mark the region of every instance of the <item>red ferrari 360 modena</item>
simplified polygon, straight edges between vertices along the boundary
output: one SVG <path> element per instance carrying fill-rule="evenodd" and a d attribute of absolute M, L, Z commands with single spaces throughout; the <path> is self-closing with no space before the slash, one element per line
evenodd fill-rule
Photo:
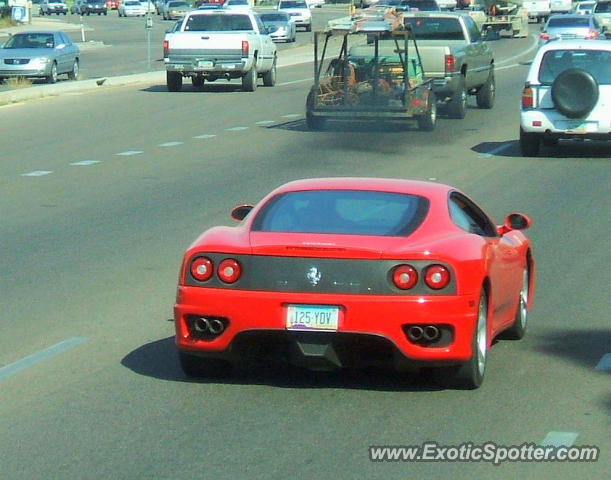
<path fill-rule="evenodd" d="M 449 384 L 461 388 L 477 388 L 483 380 L 488 352 L 494 338 L 500 334 L 517 340 L 524 335 L 535 284 L 535 264 L 529 239 L 520 231 L 529 227 L 532 221 L 520 212 L 508 215 L 503 225 L 496 226 L 482 209 L 456 188 L 436 183 L 395 179 L 355 178 L 300 179 L 277 188 L 255 206 L 243 205 L 233 208 L 232 217 L 241 223 L 232 227 L 221 226 L 208 229 L 187 249 L 181 269 L 175 308 L 176 341 L 183 370 L 187 376 L 216 376 L 228 373 L 235 363 L 277 358 L 317 370 L 343 367 L 387 364 L 400 369 L 431 367 Z"/>

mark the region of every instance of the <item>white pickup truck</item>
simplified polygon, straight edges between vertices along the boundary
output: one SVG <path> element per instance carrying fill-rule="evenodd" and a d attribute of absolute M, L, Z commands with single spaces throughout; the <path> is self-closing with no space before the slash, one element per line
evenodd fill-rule
<path fill-rule="evenodd" d="M 188 13 L 177 30 L 166 34 L 163 44 L 164 60 L 166 69 L 168 90 L 173 92 L 181 90 L 184 77 L 190 77 L 194 87 L 201 88 L 205 81 L 212 82 L 221 78 L 229 80 L 241 78 L 243 90 L 254 91 L 257 87 L 258 78 L 261 77 L 265 86 L 274 86 L 276 81 L 276 47 L 257 14 L 250 11 L 244 11 L 215 9 L 215 10 L 198 10 Z"/>

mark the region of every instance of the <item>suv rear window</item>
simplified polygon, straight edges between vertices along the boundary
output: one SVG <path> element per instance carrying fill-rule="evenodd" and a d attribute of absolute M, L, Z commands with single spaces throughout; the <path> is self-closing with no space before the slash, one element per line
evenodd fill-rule
<path fill-rule="evenodd" d="M 220 31 L 240 31 L 244 30 L 249 31 L 253 29 L 250 19 L 248 15 L 207 14 L 205 15 L 193 15 L 188 18 L 183 31 L 207 31 L 211 32 Z"/>
<path fill-rule="evenodd" d="M 578 50 L 550 50 L 544 54 L 539 71 L 539 81 L 543 84 L 551 84 L 558 75 L 563 71 L 570 68 L 578 68 L 586 70 L 592 74 L 599 84 L 604 85 L 611 85 L 611 52 L 602 50 Z"/>
<path fill-rule="evenodd" d="M 594 9 L 594 13 L 610 13 L 611 11 L 611 2 L 599 2 Z"/>

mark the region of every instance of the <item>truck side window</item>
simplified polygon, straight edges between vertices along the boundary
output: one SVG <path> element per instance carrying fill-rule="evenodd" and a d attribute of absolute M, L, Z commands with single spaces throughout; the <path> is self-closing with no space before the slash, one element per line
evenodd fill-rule
<path fill-rule="evenodd" d="M 471 42 L 473 43 L 480 42 L 482 39 L 480 30 L 474 20 L 470 17 L 463 19 L 465 20 Z"/>

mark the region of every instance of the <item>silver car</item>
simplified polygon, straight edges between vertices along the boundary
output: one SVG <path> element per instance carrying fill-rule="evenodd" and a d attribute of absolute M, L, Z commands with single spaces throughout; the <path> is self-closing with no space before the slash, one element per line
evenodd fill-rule
<path fill-rule="evenodd" d="M 69 79 L 76 79 L 79 71 L 79 64 L 80 50 L 63 31 L 29 31 L 15 34 L 0 48 L 0 80 L 10 77 L 44 78 L 49 83 L 55 83 L 61 74 L 67 74 Z"/>
<path fill-rule="evenodd" d="M 269 35 L 274 42 L 284 41 L 287 42 L 296 42 L 296 27 L 295 23 L 291 21 L 291 18 L 288 14 L 280 12 L 261 12 L 259 16 L 264 25 L 268 28 Z"/>
<path fill-rule="evenodd" d="M 606 28 L 601 27 L 599 23 L 594 16 L 590 15 L 568 14 L 559 14 L 551 16 L 543 27 L 539 39 L 540 46 L 554 39 L 564 40 L 581 39 L 591 40 L 596 39 L 604 39 Z"/>

